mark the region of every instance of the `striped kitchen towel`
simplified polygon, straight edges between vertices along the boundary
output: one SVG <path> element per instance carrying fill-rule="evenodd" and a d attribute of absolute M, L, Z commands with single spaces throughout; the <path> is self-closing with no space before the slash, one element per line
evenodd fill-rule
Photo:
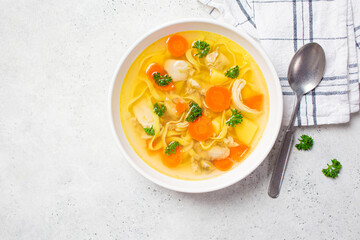
<path fill-rule="evenodd" d="M 278 73 L 281 83 L 284 99 L 284 119 L 286 123 L 290 117 L 294 100 L 294 95 L 287 81 L 287 75 L 288 65 L 295 52 L 302 46 L 310 42 L 317 42 L 324 48 L 327 64 L 324 78 L 318 87 L 303 98 L 297 118 L 296 124 L 300 126 L 343 123 L 350 121 L 350 113 L 359 111 L 359 80 L 360 36 L 360 0 L 199 0 L 211 16 L 246 31 L 255 38 L 259 40 L 272 61 Z"/>

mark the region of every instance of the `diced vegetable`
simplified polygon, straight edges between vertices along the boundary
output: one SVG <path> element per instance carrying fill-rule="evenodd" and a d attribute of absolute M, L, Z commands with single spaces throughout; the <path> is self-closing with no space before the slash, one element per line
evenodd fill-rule
<path fill-rule="evenodd" d="M 227 88 L 220 86 L 211 86 L 207 91 L 205 96 L 205 100 L 206 104 L 212 111 L 217 112 L 221 112 L 229 108 L 231 100 L 231 93 Z"/>
<path fill-rule="evenodd" d="M 162 159 L 163 164 L 168 167 L 171 168 L 173 168 L 177 166 L 181 163 L 182 157 L 182 147 L 180 146 L 176 146 L 176 147 L 173 154 L 168 155 L 164 153 Z"/>
<path fill-rule="evenodd" d="M 247 145 L 240 143 L 238 146 L 230 148 L 230 156 L 229 156 L 232 160 L 236 161 L 240 161 L 248 150 L 250 148 Z"/>
<path fill-rule="evenodd" d="M 223 159 L 218 159 L 213 161 L 213 164 L 218 170 L 225 171 L 229 170 L 233 165 L 233 163 L 230 158 L 227 158 Z"/>
<path fill-rule="evenodd" d="M 258 87 L 251 83 L 247 82 L 245 86 L 244 87 L 241 92 L 242 96 L 243 99 L 247 99 L 260 94 L 261 91 L 260 90 Z"/>
<path fill-rule="evenodd" d="M 194 139 L 200 141 L 204 141 L 211 137 L 214 131 L 213 126 L 211 120 L 204 116 L 202 116 L 198 118 L 193 122 L 190 122 L 188 127 L 190 136 Z"/>
<path fill-rule="evenodd" d="M 243 120 L 241 124 L 236 125 L 235 129 L 238 139 L 243 143 L 247 145 L 249 145 L 255 135 L 258 128 L 258 126 L 254 123 L 246 118 L 243 118 Z"/>
<path fill-rule="evenodd" d="M 220 85 L 227 81 L 228 81 L 228 79 L 224 74 L 224 73 L 219 71 L 215 69 L 211 69 L 210 72 L 210 84 L 215 85 Z"/>
<path fill-rule="evenodd" d="M 162 66 L 160 64 L 156 63 L 151 63 L 148 67 L 146 71 L 146 73 L 150 79 L 153 79 L 153 75 L 156 73 L 158 73 L 162 75 L 166 74 L 165 73 Z"/>
<path fill-rule="evenodd" d="M 221 130 L 222 130 L 221 127 L 221 116 L 220 116 L 216 117 L 216 118 L 212 120 L 212 124 L 213 124 L 214 131 L 216 134 L 216 135 L 220 134 Z"/>
<path fill-rule="evenodd" d="M 186 111 L 188 106 L 187 105 L 184 101 L 178 101 L 176 105 L 176 110 L 178 114 L 180 114 Z"/>
<path fill-rule="evenodd" d="M 182 36 L 176 34 L 169 37 L 166 43 L 167 43 L 167 47 L 170 53 L 174 56 L 178 57 L 184 55 L 187 50 L 188 46 L 188 43 L 186 39 Z"/>
<path fill-rule="evenodd" d="M 263 106 L 263 94 L 259 94 L 243 100 L 244 104 L 250 108 L 253 109 L 260 111 L 262 110 Z"/>

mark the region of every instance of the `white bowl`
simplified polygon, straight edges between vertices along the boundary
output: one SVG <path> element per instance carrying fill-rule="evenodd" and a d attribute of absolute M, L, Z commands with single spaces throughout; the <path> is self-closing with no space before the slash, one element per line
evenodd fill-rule
<path fill-rule="evenodd" d="M 134 168 L 146 178 L 159 185 L 176 191 L 196 193 L 213 191 L 226 187 L 239 181 L 244 178 L 257 168 L 264 160 L 272 148 L 278 135 L 281 123 L 283 111 L 283 101 L 281 88 L 278 76 L 272 64 L 264 51 L 257 41 L 244 32 L 227 25 L 221 24 L 211 20 L 201 19 L 185 19 L 172 22 L 164 25 L 151 31 L 134 43 L 123 57 L 118 66 L 113 78 L 113 82 L 111 87 L 109 100 L 111 124 L 117 142 L 121 150 L 123 155 Z M 152 43 L 161 38 L 170 34 L 190 30 L 199 30 L 213 32 L 224 36 L 236 42 L 250 54 L 258 64 L 266 80 L 268 88 L 270 101 L 269 119 L 265 130 L 262 137 L 254 150 L 243 162 L 233 169 L 217 177 L 204 180 L 183 180 L 170 177 L 155 170 L 148 165 L 138 156 L 129 143 L 125 135 L 120 121 L 119 104 L 120 92 L 124 78 L 129 68 L 138 55 L 147 47 Z"/>

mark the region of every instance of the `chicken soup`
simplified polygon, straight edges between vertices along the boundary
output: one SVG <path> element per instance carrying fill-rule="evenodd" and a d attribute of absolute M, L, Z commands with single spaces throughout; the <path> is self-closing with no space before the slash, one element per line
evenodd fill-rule
<path fill-rule="evenodd" d="M 262 135 L 266 126 L 269 112 L 269 98 L 266 83 L 260 68 L 254 60 L 240 45 L 225 37 L 214 33 L 201 31 L 187 31 L 170 35 L 160 39 L 149 46 L 138 56 L 129 69 L 122 86 L 120 97 L 120 115 L 122 126 L 130 144 L 143 161 L 156 170 L 171 177 L 190 180 L 200 180 L 215 177 L 239 165 L 253 151 Z"/>

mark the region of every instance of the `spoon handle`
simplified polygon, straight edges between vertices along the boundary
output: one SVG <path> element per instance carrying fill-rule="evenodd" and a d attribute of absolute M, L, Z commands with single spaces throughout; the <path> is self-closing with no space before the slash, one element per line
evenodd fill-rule
<path fill-rule="evenodd" d="M 286 131 L 278 158 L 274 169 L 273 172 L 268 191 L 268 195 L 273 198 L 277 198 L 279 195 L 284 176 L 287 165 L 288 160 L 290 153 L 291 148 L 293 141 L 293 135 L 295 130 L 294 125 L 294 121 L 299 109 L 301 98 L 303 96 L 297 96 L 297 100 L 291 118 L 289 125 L 286 130 Z"/>

